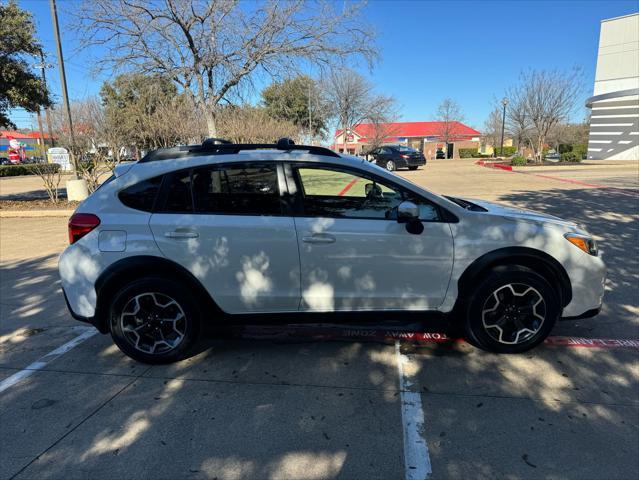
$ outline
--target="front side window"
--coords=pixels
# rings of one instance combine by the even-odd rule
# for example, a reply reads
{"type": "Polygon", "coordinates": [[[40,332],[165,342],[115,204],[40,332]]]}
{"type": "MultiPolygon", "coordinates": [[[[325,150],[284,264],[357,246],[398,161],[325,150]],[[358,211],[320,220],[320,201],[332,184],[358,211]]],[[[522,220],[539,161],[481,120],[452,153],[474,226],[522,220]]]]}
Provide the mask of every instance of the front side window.
{"type": "Polygon", "coordinates": [[[356,174],[349,171],[329,168],[315,168],[299,167],[297,171],[297,176],[302,189],[304,216],[397,220],[397,207],[403,200],[408,200],[418,205],[420,209],[420,219],[424,221],[436,221],[440,219],[438,209],[434,204],[411,193],[403,191],[398,187],[356,174]]]}

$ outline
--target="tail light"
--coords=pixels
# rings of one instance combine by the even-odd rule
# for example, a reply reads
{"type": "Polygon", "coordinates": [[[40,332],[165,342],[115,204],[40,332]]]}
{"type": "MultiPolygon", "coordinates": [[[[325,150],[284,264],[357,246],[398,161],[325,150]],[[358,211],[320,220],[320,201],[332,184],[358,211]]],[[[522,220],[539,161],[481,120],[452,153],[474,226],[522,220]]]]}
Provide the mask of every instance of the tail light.
{"type": "Polygon", "coordinates": [[[100,225],[100,220],[95,214],[79,213],[75,213],[69,220],[68,225],[69,243],[73,244],[100,225]]]}
{"type": "Polygon", "coordinates": [[[408,156],[410,155],[403,154],[400,156],[405,159],[411,158],[408,156]]]}

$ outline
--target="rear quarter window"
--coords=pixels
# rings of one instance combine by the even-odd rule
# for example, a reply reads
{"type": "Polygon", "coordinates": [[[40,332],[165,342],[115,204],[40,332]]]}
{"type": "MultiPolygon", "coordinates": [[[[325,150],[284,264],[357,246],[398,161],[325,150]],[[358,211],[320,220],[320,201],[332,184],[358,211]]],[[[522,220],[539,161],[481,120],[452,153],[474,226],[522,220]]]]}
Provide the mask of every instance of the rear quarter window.
{"type": "Polygon", "coordinates": [[[120,200],[125,206],[138,210],[149,212],[153,210],[154,205],[162,180],[162,176],[152,178],[142,181],[119,192],[118,196],[120,200]]]}

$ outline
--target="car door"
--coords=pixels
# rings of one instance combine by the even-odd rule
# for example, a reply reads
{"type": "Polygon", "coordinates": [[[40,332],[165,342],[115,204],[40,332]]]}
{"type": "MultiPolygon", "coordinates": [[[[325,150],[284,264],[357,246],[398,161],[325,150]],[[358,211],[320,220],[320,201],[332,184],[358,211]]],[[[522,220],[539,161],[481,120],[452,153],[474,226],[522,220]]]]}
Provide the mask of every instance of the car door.
{"type": "Polygon", "coordinates": [[[274,312],[294,311],[298,309],[300,294],[300,270],[294,221],[283,202],[279,185],[284,182],[279,165],[262,162],[199,167],[174,173],[164,178],[161,197],[165,199],[150,218],[150,225],[155,239],[163,254],[186,268],[199,279],[220,307],[229,313],[274,312]]]}
{"type": "Polygon", "coordinates": [[[294,193],[296,209],[295,220],[300,255],[302,300],[299,308],[304,311],[411,310],[434,310],[443,302],[451,275],[453,259],[453,241],[450,226],[443,219],[439,207],[392,183],[346,167],[292,164],[286,167],[288,187],[294,193]],[[396,208],[406,198],[418,204],[423,231],[419,234],[409,232],[406,225],[396,222],[396,208]]]}
{"type": "Polygon", "coordinates": [[[380,147],[378,150],[377,160],[376,164],[381,166],[384,167],[386,163],[392,156],[392,152],[390,148],[386,147],[380,147]]]}

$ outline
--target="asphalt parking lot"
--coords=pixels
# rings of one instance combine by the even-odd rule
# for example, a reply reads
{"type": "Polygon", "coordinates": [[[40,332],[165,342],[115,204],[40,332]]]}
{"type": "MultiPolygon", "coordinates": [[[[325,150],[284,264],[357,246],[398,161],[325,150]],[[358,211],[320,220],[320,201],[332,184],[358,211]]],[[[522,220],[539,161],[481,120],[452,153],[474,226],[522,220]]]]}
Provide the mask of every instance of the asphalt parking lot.
{"type": "MultiPolygon", "coordinates": [[[[639,162],[611,162],[565,167],[537,167],[509,172],[477,166],[469,161],[436,161],[415,172],[400,172],[402,176],[441,193],[504,202],[577,220],[597,237],[609,270],[604,310],[593,319],[560,322],[552,334],[557,340],[523,355],[500,356],[482,352],[462,342],[416,341],[445,326],[432,324],[377,324],[310,330],[282,329],[250,330],[204,341],[199,355],[174,365],[149,367],[128,359],[113,346],[111,339],[71,319],[66,310],[57,278],[57,256],[67,243],[66,217],[0,218],[0,479],[106,479],[334,479],[467,478],[634,479],[639,477],[639,162]]],[[[11,193],[20,190],[12,178],[11,193]]]]}

